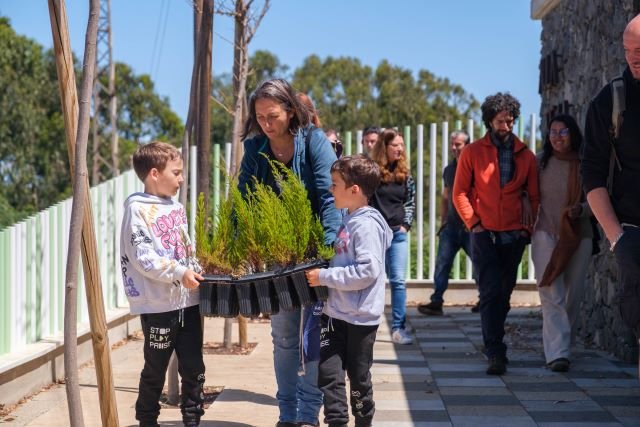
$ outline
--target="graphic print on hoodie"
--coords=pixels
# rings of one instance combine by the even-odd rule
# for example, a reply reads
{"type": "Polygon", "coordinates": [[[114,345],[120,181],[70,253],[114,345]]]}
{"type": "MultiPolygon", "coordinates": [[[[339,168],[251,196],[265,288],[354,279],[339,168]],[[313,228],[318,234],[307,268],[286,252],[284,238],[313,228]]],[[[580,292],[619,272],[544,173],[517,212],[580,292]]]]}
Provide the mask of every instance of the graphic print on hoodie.
{"type": "Polygon", "coordinates": [[[182,286],[181,279],[187,268],[198,272],[203,271],[192,254],[192,247],[189,239],[186,215],[184,207],[176,201],[143,193],[134,193],[125,201],[120,243],[121,267],[125,292],[129,301],[131,314],[167,312],[198,304],[198,289],[188,290],[182,286]]]}

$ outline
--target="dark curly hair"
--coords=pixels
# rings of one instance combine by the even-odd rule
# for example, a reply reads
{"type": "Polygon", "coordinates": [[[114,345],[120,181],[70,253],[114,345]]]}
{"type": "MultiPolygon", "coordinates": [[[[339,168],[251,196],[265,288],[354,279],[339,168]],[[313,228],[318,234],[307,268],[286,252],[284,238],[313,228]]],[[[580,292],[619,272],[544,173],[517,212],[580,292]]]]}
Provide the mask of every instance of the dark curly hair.
{"type": "Polygon", "coordinates": [[[481,106],[482,119],[487,129],[491,129],[491,122],[499,112],[508,111],[512,116],[515,121],[520,115],[520,102],[514,97],[511,94],[498,92],[497,94],[489,96],[486,98],[481,106]]]}
{"type": "Polygon", "coordinates": [[[583,137],[580,129],[574,117],[567,114],[561,114],[554,117],[549,121],[546,135],[543,147],[543,152],[540,163],[540,169],[544,169],[547,165],[549,160],[553,154],[553,148],[550,139],[550,131],[551,125],[555,122],[561,122],[569,129],[569,133],[572,151],[579,152],[582,144],[583,137]]]}

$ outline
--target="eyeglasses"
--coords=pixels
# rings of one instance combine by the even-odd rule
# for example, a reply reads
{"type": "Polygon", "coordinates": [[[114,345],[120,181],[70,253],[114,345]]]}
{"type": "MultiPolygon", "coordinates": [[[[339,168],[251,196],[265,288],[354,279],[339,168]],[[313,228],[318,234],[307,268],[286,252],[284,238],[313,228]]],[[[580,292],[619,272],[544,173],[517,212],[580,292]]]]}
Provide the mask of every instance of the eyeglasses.
{"type": "Polygon", "coordinates": [[[563,128],[558,131],[554,129],[551,129],[549,132],[549,136],[552,137],[558,137],[556,136],[564,137],[569,136],[570,132],[569,128],[563,128]]]}

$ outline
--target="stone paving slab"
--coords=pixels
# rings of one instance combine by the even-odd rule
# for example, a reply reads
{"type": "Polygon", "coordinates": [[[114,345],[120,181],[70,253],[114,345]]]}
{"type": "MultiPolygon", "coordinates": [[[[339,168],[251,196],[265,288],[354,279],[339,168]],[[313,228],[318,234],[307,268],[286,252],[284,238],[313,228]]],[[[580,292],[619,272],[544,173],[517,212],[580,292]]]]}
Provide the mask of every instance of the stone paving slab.
{"type": "MultiPolygon", "coordinates": [[[[468,308],[446,308],[444,316],[431,318],[421,315],[413,308],[408,309],[408,324],[414,328],[415,344],[403,346],[392,343],[389,330],[390,310],[378,331],[372,373],[377,410],[374,421],[375,427],[517,427],[522,426],[577,427],[640,426],[640,385],[637,378],[637,366],[619,361],[603,353],[579,347],[575,349],[570,373],[555,373],[546,368],[542,352],[540,312],[536,309],[512,309],[507,320],[508,372],[502,376],[485,375],[486,359],[482,353],[482,341],[478,315],[469,313],[468,308]]],[[[250,340],[259,343],[250,356],[206,355],[207,385],[224,385],[224,391],[207,410],[201,425],[205,427],[273,427],[278,415],[269,323],[249,323],[250,340]]],[[[137,382],[142,363],[141,342],[133,341],[112,352],[120,426],[135,426],[133,403],[137,394],[137,382]]],[[[2,425],[40,427],[68,426],[64,386],[55,386],[36,396],[13,413],[13,421],[2,425]]],[[[90,367],[81,370],[82,394],[86,426],[100,426],[94,370],[90,367]]],[[[206,340],[221,341],[222,319],[207,319],[206,340]]],[[[179,409],[162,409],[160,421],[163,426],[180,426],[179,409]]]]}

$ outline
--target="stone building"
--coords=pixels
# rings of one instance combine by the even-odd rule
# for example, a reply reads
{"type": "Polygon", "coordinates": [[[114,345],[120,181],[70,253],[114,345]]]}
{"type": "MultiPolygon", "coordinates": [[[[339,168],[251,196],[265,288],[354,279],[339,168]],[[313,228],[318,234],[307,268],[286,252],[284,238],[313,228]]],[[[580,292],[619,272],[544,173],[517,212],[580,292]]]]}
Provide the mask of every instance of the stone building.
{"type": "MultiPolygon", "coordinates": [[[[622,34],[628,21],[640,11],[640,0],[531,0],[531,17],[542,21],[539,91],[542,99],[541,108],[541,129],[545,129],[550,118],[559,113],[570,113],[583,126],[589,102],[608,81],[621,74],[626,65],[622,43],[622,34]]],[[[579,334],[586,344],[604,349],[626,360],[637,360],[637,341],[630,329],[625,326],[620,317],[616,295],[619,285],[617,279],[617,268],[608,248],[608,242],[603,242],[600,254],[593,257],[588,276],[588,284],[582,307],[579,334]]]]}

